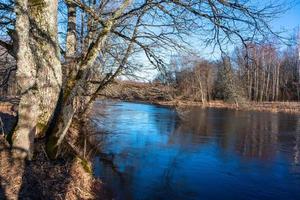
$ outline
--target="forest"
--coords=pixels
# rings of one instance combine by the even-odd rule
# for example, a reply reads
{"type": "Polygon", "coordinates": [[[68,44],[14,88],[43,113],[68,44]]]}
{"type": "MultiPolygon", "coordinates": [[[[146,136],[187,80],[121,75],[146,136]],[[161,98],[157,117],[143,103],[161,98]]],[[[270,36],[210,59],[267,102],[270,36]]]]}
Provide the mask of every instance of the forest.
{"type": "Polygon", "coordinates": [[[167,69],[164,73],[160,73],[153,81],[168,85],[172,85],[176,90],[176,95],[183,98],[201,102],[203,103],[215,100],[222,100],[236,103],[240,102],[244,103],[253,101],[258,102],[299,101],[299,46],[297,40],[294,40],[293,46],[283,47],[270,43],[264,44],[257,44],[251,43],[247,44],[247,50],[243,47],[236,47],[234,51],[229,55],[224,56],[221,60],[211,61],[196,55],[180,55],[172,57],[167,69]]]}

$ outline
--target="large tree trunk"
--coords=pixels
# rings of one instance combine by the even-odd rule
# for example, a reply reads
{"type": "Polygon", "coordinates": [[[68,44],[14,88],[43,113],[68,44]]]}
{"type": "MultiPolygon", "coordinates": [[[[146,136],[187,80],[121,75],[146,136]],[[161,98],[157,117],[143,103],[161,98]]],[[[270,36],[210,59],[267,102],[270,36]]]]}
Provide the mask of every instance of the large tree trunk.
{"type": "Polygon", "coordinates": [[[21,149],[25,151],[25,153],[29,152],[32,145],[38,116],[37,109],[36,97],[37,93],[36,82],[32,77],[36,77],[36,68],[29,43],[29,28],[30,26],[28,12],[28,1],[21,0],[17,0],[15,9],[16,15],[16,30],[18,38],[18,44],[19,46],[17,54],[17,63],[18,69],[16,74],[17,78],[17,83],[22,97],[19,104],[19,120],[12,139],[14,146],[21,149]]]}
{"type": "Polygon", "coordinates": [[[58,4],[57,0],[16,0],[16,28],[18,36],[19,47],[17,57],[17,80],[21,94],[21,98],[19,106],[19,110],[18,123],[12,138],[13,146],[17,148],[21,148],[28,153],[29,158],[31,155],[31,151],[34,137],[43,137],[52,119],[53,115],[61,89],[62,80],[62,76],[59,49],[57,42],[57,8],[58,4]]]}

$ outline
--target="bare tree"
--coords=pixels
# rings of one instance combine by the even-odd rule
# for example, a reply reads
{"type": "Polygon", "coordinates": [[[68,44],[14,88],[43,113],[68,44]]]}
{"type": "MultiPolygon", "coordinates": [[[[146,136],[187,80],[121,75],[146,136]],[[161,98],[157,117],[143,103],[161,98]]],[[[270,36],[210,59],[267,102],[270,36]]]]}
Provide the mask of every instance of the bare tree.
{"type": "MultiPolygon", "coordinates": [[[[13,145],[24,149],[30,156],[34,137],[43,137],[47,131],[51,133],[48,142],[48,153],[53,159],[59,155],[62,143],[71,125],[76,117],[85,115],[97,93],[101,90],[120,74],[137,70],[133,63],[135,55],[144,54],[152,64],[162,70],[165,65],[163,52],[183,49],[187,44],[186,37],[192,34],[196,35],[207,45],[213,45],[223,51],[226,44],[239,41],[244,44],[256,38],[262,38],[273,32],[269,26],[269,22],[276,15],[284,11],[283,3],[271,1],[263,4],[254,5],[252,1],[244,0],[214,1],[190,0],[186,1],[176,0],[139,0],[135,1],[127,0],[120,1],[98,0],[83,1],[79,0],[67,0],[58,4],[57,0],[18,0],[1,3],[0,9],[4,9],[6,14],[13,12],[12,8],[15,7],[16,18],[12,15],[8,17],[7,23],[11,24],[12,34],[5,34],[9,38],[5,41],[1,39],[0,45],[8,50],[17,61],[17,76],[21,99],[19,107],[19,120],[13,136],[13,145]],[[57,23],[58,11],[64,12],[63,6],[67,6],[66,19],[67,29],[63,29],[57,23]],[[64,35],[66,39],[58,41],[58,28],[60,28],[60,38],[64,35]],[[19,52],[14,52],[12,47],[15,43],[19,52]],[[95,75],[96,71],[101,75],[95,75]],[[62,43],[66,44],[64,49],[62,43]],[[18,36],[17,40],[13,35],[18,36]]],[[[205,82],[200,82],[202,94],[204,101],[205,82]]]]}
{"type": "Polygon", "coordinates": [[[283,50],[279,50],[281,46],[270,43],[258,44],[247,44],[247,50],[244,48],[239,48],[235,50],[234,55],[240,81],[245,89],[247,88],[247,99],[255,101],[273,101],[298,100],[298,76],[296,43],[294,41],[294,45],[290,46],[283,50]]]}

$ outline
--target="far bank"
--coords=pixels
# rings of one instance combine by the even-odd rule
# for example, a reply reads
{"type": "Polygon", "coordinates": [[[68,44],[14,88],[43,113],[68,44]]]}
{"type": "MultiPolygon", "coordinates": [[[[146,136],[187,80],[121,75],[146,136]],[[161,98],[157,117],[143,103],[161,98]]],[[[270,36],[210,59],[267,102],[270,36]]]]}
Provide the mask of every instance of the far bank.
{"type": "Polygon", "coordinates": [[[275,113],[279,112],[299,114],[300,112],[300,102],[290,101],[283,102],[279,101],[270,102],[266,101],[261,102],[244,100],[244,101],[237,103],[233,101],[215,100],[209,100],[204,103],[199,100],[197,100],[176,94],[176,91],[173,87],[160,84],[143,83],[123,81],[120,81],[110,86],[105,90],[99,94],[99,98],[104,99],[110,99],[126,101],[133,102],[139,102],[148,103],[165,106],[169,106],[174,107],[179,109],[196,106],[203,107],[221,108],[228,109],[271,112],[275,113]]]}

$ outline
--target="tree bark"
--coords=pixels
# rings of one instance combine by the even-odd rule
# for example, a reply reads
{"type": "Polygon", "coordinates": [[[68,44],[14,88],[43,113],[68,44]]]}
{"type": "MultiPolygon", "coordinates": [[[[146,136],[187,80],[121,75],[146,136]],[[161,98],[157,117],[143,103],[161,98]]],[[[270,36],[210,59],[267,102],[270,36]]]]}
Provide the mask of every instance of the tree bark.
{"type": "Polygon", "coordinates": [[[37,85],[39,93],[39,109],[42,113],[39,115],[37,136],[45,136],[45,133],[53,116],[54,110],[55,110],[61,89],[62,81],[62,72],[60,58],[60,51],[58,46],[57,29],[58,0],[29,0],[30,4],[29,5],[30,11],[31,25],[33,28],[32,32],[31,45],[34,52],[34,58],[37,68],[37,85]]]}
{"type": "MultiPolygon", "coordinates": [[[[104,44],[108,36],[111,31],[116,20],[130,4],[132,0],[125,0],[121,6],[115,11],[111,18],[110,18],[104,23],[104,27],[98,35],[96,41],[90,45],[88,52],[83,60],[78,64],[80,66],[78,68],[79,70],[76,76],[71,78],[68,82],[67,87],[64,92],[64,96],[62,106],[62,110],[59,116],[59,118],[55,126],[53,133],[49,139],[47,146],[47,151],[49,156],[53,159],[57,158],[60,152],[60,146],[62,143],[72,122],[74,116],[77,112],[81,105],[80,99],[85,93],[86,84],[88,84],[89,70],[93,67],[94,63],[98,56],[100,51],[104,44]]],[[[91,97],[87,97],[86,101],[88,102],[91,97]]]]}
{"type": "Polygon", "coordinates": [[[18,67],[16,75],[17,82],[20,94],[22,95],[21,100],[20,98],[18,117],[19,117],[18,124],[13,135],[12,142],[13,140],[13,146],[24,151],[26,157],[28,152],[30,154],[34,136],[38,116],[36,98],[37,94],[36,81],[31,77],[36,77],[36,68],[29,43],[29,29],[30,25],[28,13],[28,0],[17,0],[15,8],[16,18],[16,29],[18,40],[17,65],[18,67]]]}
{"type": "Polygon", "coordinates": [[[76,75],[78,71],[78,67],[76,62],[77,42],[77,36],[76,29],[77,25],[76,10],[76,4],[69,0],[66,0],[66,2],[68,13],[68,17],[66,41],[65,63],[63,67],[63,88],[67,87],[68,79],[73,77],[76,76],[76,75]]]}
{"type": "Polygon", "coordinates": [[[59,148],[72,122],[73,118],[75,114],[79,108],[80,102],[80,97],[83,96],[84,92],[85,85],[87,84],[88,74],[89,71],[97,57],[98,53],[105,41],[109,32],[112,27],[112,23],[109,23],[104,29],[101,34],[100,34],[95,47],[86,58],[87,60],[82,62],[78,74],[75,78],[80,78],[77,80],[67,80],[72,83],[68,85],[64,92],[64,96],[62,106],[62,110],[59,116],[59,119],[56,124],[53,132],[48,142],[47,147],[47,151],[50,157],[54,159],[59,155],[59,148]],[[74,83],[74,85],[71,84],[74,83]]]}
{"type": "Polygon", "coordinates": [[[21,96],[19,107],[18,123],[12,138],[13,146],[17,148],[21,148],[28,153],[28,157],[31,158],[34,137],[43,137],[52,119],[53,115],[61,89],[62,79],[61,67],[59,49],[57,43],[57,8],[58,4],[57,0],[16,0],[16,29],[18,36],[19,47],[17,55],[17,80],[21,96]]]}
{"type": "Polygon", "coordinates": [[[67,1],[66,4],[67,4],[68,14],[68,24],[66,42],[66,59],[73,59],[76,53],[77,43],[76,24],[76,6],[74,3],[67,1]]]}

